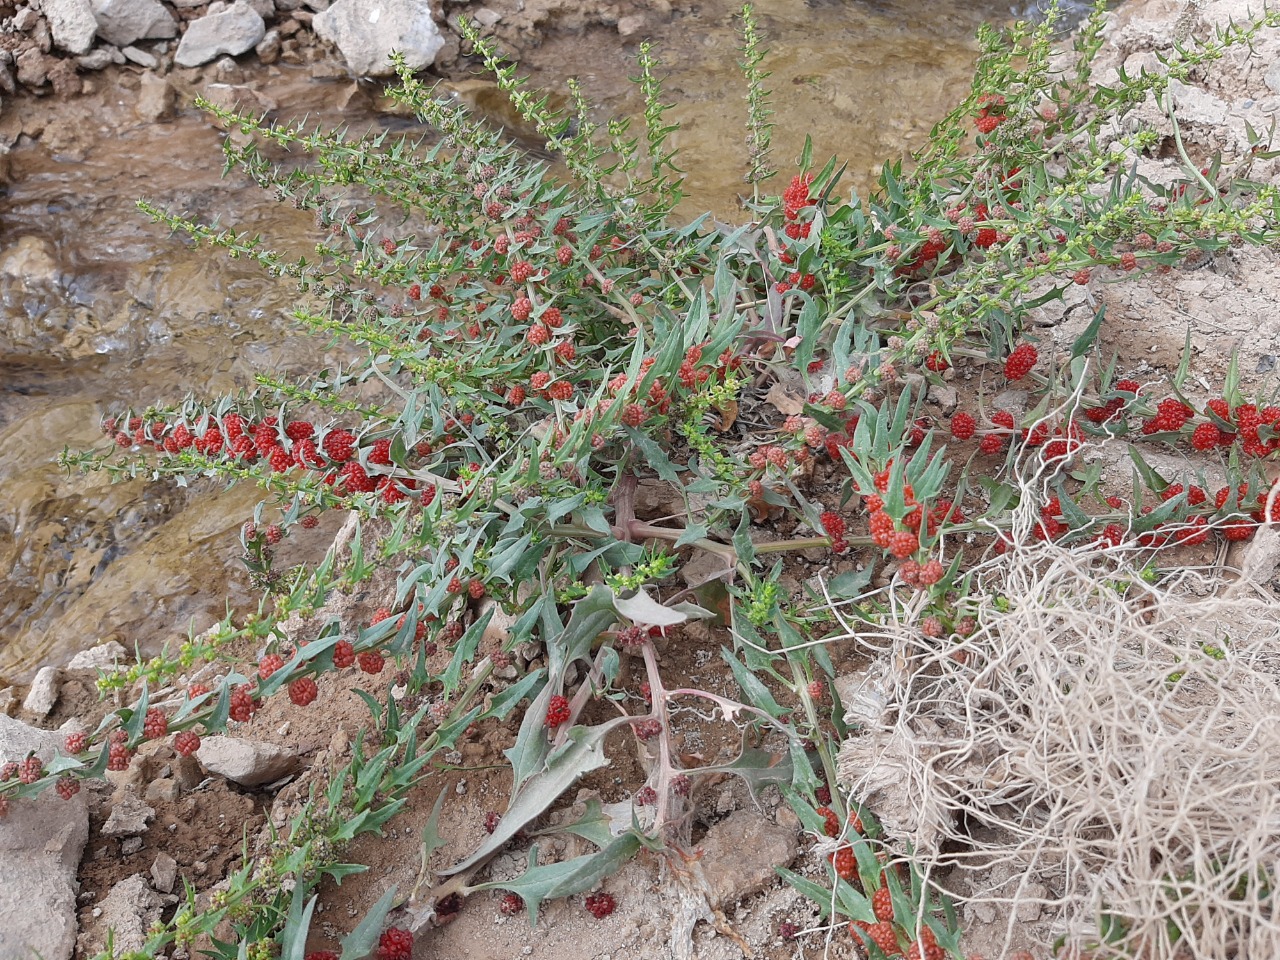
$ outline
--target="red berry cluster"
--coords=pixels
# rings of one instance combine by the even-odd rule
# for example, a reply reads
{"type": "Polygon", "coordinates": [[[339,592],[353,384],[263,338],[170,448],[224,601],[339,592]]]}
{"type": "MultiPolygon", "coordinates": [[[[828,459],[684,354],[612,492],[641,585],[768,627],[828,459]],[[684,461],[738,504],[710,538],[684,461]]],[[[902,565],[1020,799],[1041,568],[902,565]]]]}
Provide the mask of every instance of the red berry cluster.
{"type": "Polygon", "coordinates": [[[390,927],[381,934],[376,954],[379,960],[411,960],[413,944],[413,934],[405,928],[390,927]]]}
{"type": "Polygon", "coordinates": [[[1029,374],[1038,361],[1038,351],[1034,345],[1027,343],[1018,345],[1006,358],[1004,370],[1006,379],[1010,381],[1016,381],[1020,380],[1029,374]]]}
{"type": "Polygon", "coordinates": [[[975,125],[979,132],[985,135],[993,132],[1007,117],[1005,111],[1006,100],[1002,95],[990,93],[984,93],[977,99],[980,107],[975,116],[975,125]]]}
{"type": "Polygon", "coordinates": [[[587,896],[584,900],[584,907],[597,919],[603,919],[613,913],[617,906],[615,898],[610,894],[604,891],[599,891],[587,896]]]}
{"type": "Polygon", "coordinates": [[[569,720],[571,715],[569,700],[564,695],[555,695],[550,698],[546,714],[546,723],[549,729],[557,728],[569,720]]]}

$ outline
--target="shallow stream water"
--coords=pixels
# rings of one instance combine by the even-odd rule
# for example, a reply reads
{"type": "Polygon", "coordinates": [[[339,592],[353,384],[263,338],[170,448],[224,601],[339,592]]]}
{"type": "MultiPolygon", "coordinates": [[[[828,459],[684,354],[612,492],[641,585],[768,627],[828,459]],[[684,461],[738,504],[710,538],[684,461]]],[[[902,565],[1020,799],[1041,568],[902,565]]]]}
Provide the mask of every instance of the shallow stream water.
{"type": "MultiPolygon", "coordinates": [[[[325,346],[304,339],[287,321],[294,294],[246,264],[200,254],[134,209],[139,197],[272,236],[311,236],[311,221],[238,178],[221,179],[220,133],[191,108],[164,124],[143,124],[131,112],[137,94],[126,83],[95,98],[56,106],[5,103],[6,114],[41,109],[49,119],[40,140],[20,142],[13,152],[11,184],[0,202],[0,491],[0,683],[25,680],[38,666],[110,638],[149,653],[177,637],[255,599],[238,565],[236,528],[252,513],[256,490],[108,482],[104,476],[68,476],[53,462],[59,451],[99,442],[98,422],[108,409],[249,386],[256,371],[301,372],[325,346]]],[[[872,180],[872,170],[921,146],[929,129],[964,93],[977,51],[974,34],[981,21],[1009,19],[1007,3],[936,4],[924,1],[756,0],[768,42],[780,186],[810,133],[816,158],[839,154],[860,190],[872,180]]],[[[745,102],[738,67],[737,2],[707,0],[651,34],[667,70],[666,96],[681,127],[675,140],[687,178],[686,210],[733,219],[742,182],[745,102]]],[[[637,115],[632,48],[587,36],[550,37],[527,57],[537,83],[553,90],[575,74],[605,114],[637,115]]],[[[311,116],[360,128],[405,124],[378,112],[376,92],[347,80],[316,81],[304,70],[244,66],[245,80],[272,97],[278,117],[311,116]]],[[[458,82],[458,94],[501,121],[503,113],[485,81],[458,82]]]]}

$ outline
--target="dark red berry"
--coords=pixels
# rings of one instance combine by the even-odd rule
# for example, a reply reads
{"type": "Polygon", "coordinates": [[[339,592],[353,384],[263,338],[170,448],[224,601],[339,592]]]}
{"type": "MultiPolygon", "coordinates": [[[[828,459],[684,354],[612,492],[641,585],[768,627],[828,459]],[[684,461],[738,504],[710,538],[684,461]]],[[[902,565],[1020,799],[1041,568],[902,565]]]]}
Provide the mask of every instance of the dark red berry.
{"type": "Polygon", "coordinates": [[[177,734],[174,739],[174,750],[183,756],[190,756],[198,751],[201,743],[201,739],[194,731],[186,730],[177,734]]]}
{"type": "Polygon", "coordinates": [[[549,728],[554,729],[558,727],[569,720],[571,713],[568,699],[562,695],[555,695],[549,700],[546,716],[546,723],[549,728]]]}
{"type": "Polygon", "coordinates": [[[413,936],[408,929],[393,927],[383,932],[380,938],[376,954],[379,960],[410,960],[412,954],[413,936]]]}
{"type": "Polygon", "coordinates": [[[604,891],[599,891],[585,897],[584,906],[596,919],[603,919],[613,913],[616,908],[616,900],[612,895],[604,891]]]}
{"type": "Polygon", "coordinates": [[[288,690],[290,699],[295,705],[306,706],[313,702],[318,696],[318,688],[315,680],[310,677],[301,677],[289,683],[288,690]]]}

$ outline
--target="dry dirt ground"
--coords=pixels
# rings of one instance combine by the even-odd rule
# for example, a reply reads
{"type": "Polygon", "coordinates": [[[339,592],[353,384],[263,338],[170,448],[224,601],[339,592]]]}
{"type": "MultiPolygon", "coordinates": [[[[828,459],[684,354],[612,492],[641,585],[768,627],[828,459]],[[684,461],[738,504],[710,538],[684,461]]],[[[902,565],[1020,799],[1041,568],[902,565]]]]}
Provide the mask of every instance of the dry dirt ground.
{"type": "MultiPolygon", "coordinates": [[[[660,857],[644,854],[602,884],[619,902],[614,915],[596,921],[577,899],[546,904],[534,929],[524,916],[504,917],[494,893],[471,898],[453,922],[420,936],[414,957],[557,960],[653,960],[681,955],[713,960],[857,955],[844,931],[785,942],[776,933],[781,920],[807,926],[817,921],[813,906],[772,876],[772,867],[785,865],[820,880],[825,869],[785,804],[770,790],[757,806],[736,781],[708,785],[699,793],[690,849],[706,872],[723,878],[724,900],[702,917],[691,906],[680,879],[660,857]]],[[[111,910],[101,908],[116,884],[149,871],[160,852],[175,858],[178,876],[203,891],[211,891],[241,859],[242,842],[260,843],[268,823],[284,824],[313,777],[347,755],[369,715],[352,687],[383,697],[395,679],[390,670],[379,676],[322,677],[320,702],[304,710],[277,698],[232,735],[286,745],[303,756],[302,776],[273,793],[239,788],[178,762],[162,748],[94,793],[91,835],[81,870],[81,950],[100,945],[111,910]],[[155,809],[148,829],[137,839],[105,837],[100,831],[114,804],[133,792],[155,809]]],[[[1101,301],[1109,310],[1101,344],[1115,353],[1122,373],[1153,381],[1173,372],[1190,329],[1193,382],[1203,382],[1206,399],[1236,354],[1247,387],[1266,384],[1280,352],[1280,266],[1275,251],[1240,248],[1169,274],[1113,284],[1102,276],[1063,307],[1036,316],[1034,333],[1044,344],[1068,345],[1101,301]]],[[[350,859],[371,865],[370,871],[324,889],[311,946],[330,946],[332,934],[348,930],[391,883],[408,891],[419,873],[419,833],[438,794],[446,792],[441,829],[448,842],[432,862],[437,866],[462,856],[481,841],[485,811],[502,811],[510,781],[500,751],[512,741],[514,725],[491,722],[480,726],[410,797],[408,806],[382,838],[363,838],[349,851],[350,859]]],[[[1245,155],[1244,121],[1264,130],[1280,111],[1280,43],[1273,33],[1251,51],[1231,56],[1179,91],[1175,101],[1189,149],[1197,160],[1218,150],[1233,162],[1245,155]]],[[[1153,50],[1170,51],[1177,21],[1188,11],[1178,0],[1145,0],[1125,5],[1108,29],[1102,62],[1105,68],[1154,66],[1153,50]]],[[[733,681],[717,652],[728,638],[713,629],[676,631],[662,654],[663,670],[685,684],[734,695],[733,681]]],[[[565,802],[625,800],[643,779],[629,740],[609,744],[616,764],[579,784],[565,802]]],[[[695,722],[682,731],[682,750],[713,762],[737,743],[734,731],[710,722],[695,722]]],[[[92,716],[99,707],[89,677],[71,677],[49,725],[92,716]]],[[[1192,33],[1205,36],[1209,25],[1246,14],[1242,0],[1203,3],[1189,14],[1192,33]]],[[[788,583],[795,587],[813,575],[839,573],[820,560],[795,559],[787,570],[788,583]]],[[[1162,152],[1140,160],[1140,169],[1154,179],[1172,179],[1177,160],[1162,152]]],[[[492,876],[510,876],[520,870],[525,850],[514,845],[492,864],[492,876]]],[[[386,599],[375,586],[353,601],[352,617],[366,617],[386,599]]],[[[856,648],[833,650],[837,663],[851,670],[859,661],[856,648]]],[[[1273,160],[1255,165],[1253,177],[1277,182],[1277,167],[1273,160]]],[[[153,896],[142,911],[154,916],[171,907],[153,896]]],[[[571,857],[576,851],[562,842],[543,853],[571,857]]],[[[958,383],[963,398],[977,386],[961,374],[958,383]]],[[[1138,117],[1160,127],[1162,118],[1152,113],[1138,117]]],[[[975,949],[981,949],[982,931],[975,929],[975,949]]]]}

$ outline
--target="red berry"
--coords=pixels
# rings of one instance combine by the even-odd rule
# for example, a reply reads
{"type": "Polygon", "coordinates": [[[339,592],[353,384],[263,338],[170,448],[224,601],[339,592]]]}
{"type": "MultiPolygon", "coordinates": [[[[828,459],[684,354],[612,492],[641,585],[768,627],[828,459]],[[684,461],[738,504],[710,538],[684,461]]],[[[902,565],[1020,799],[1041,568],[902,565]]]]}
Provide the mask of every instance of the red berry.
{"type": "Polygon", "coordinates": [[[67,735],[65,742],[65,749],[67,753],[73,755],[81,753],[86,749],[88,741],[87,735],[81,731],[67,735]]]}
{"type": "Polygon", "coordinates": [[[816,813],[822,816],[824,820],[824,833],[829,837],[834,838],[839,836],[841,825],[839,819],[835,813],[828,807],[823,806],[816,809],[816,813]]]}
{"type": "Polygon", "coordinates": [[[500,912],[505,915],[510,916],[516,915],[524,910],[525,904],[523,898],[514,893],[507,893],[502,899],[499,906],[500,912]]]}
{"type": "Polygon", "coordinates": [[[318,688],[315,680],[310,677],[301,677],[289,683],[288,690],[290,700],[297,706],[306,706],[313,702],[318,696],[318,688]]]}
{"type": "Polygon", "coordinates": [[[616,908],[616,900],[610,893],[599,891],[585,897],[584,906],[596,919],[603,919],[613,913],[616,908]]]}
{"type": "Polygon", "coordinates": [[[174,750],[183,756],[190,756],[197,752],[201,743],[201,739],[194,731],[186,730],[177,734],[174,739],[174,750]]]}
{"type": "Polygon", "coordinates": [[[1038,360],[1038,351],[1033,345],[1024,343],[1015,348],[1006,360],[1005,365],[1005,376],[1007,380],[1012,381],[1020,380],[1030,372],[1038,360]]]}
{"type": "Polygon", "coordinates": [[[894,916],[891,892],[888,887],[882,887],[873,894],[872,903],[873,911],[878,921],[885,923],[892,923],[894,916]]]}
{"type": "Polygon", "coordinates": [[[550,332],[547,327],[539,323],[534,323],[528,330],[526,334],[526,339],[528,343],[534,346],[542,346],[549,342],[550,338],[550,332]]]}
{"type": "Polygon", "coordinates": [[[519,297],[513,303],[511,309],[512,316],[516,321],[523,322],[529,319],[532,312],[532,302],[526,297],[519,297]]]}
{"type": "Polygon", "coordinates": [[[839,877],[847,882],[853,882],[857,875],[857,867],[856,856],[851,846],[846,845],[837,850],[832,856],[832,863],[836,873],[839,877]]]}
{"type": "Polygon", "coordinates": [[[123,743],[112,743],[109,748],[107,770],[118,772],[128,770],[133,754],[123,743]]]}
{"type": "Polygon", "coordinates": [[[267,680],[272,674],[284,666],[284,660],[282,656],[273,652],[263,657],[259,664],[258,673],[259,677],[263,680],[267,680]]]}
{"type": "Polygon", "coordinates": [[[341,640],[333,647],[333,662],[335,667],[339,669],[344,669],[351,666],[355,661],[355,655],[353,646],[348,640],[341,640]]]}
{"type": "Polygon", "coordinates": [[[529,279],[533,272],[533,268],[531,264],[526,261],[519,260],[512,264],[510,271],[510,275],[513,282],[518,283],[523,283],[529,279]]]}
{"type": "Polygon", "coordinates": [[[158,739],[165,736],[168,732],[167,717],[159,708],[151,708],[146,712],[143,728],[144,736],[148,739],[158,739]]]}
{"type": "Polygon", "coordinates": [[[526,390],[522,387],[518,385],[510,387],[506,398],[508,403],[512,406],[518,406],[524,403],[526,396],[526,390]]]}
{"type": "Polygon", "coordinates": [[[327,434],[323,442],[322,447],[327,456],[334,462],[346,462],[352,455],[355,443],[355,436],[346,430],[338,429],[327,434]]]}
{"type": "Polygon", "coordinates": [[[24,784],[31,784],[42,778],[44,774],[43,761],[38,757],[33,755],[25,759],[18,764],[17,774],[20,782],[24,784]]]}
{"type": "Polygon", "coordinates": [[[1078,285],[1087,285],[1090,279],[1090,272],[1088,268],[1082,268],[1077,270],[1073,276],[1073,281],[1078,285]]]}
{"type": "Polygon", "coordinates": [[[962,411],[955,414],[950,420],[950,429],[952,436],[958,440],[965,441],[970,439],[975,435],[976,427],[976,422],[973,416],[966,412],[962,411]]]}
{"type": "Polygon", "coordinates": [[[360,669],[364,672],[370,674],[377,674],[381,672],[385,665],[385,659],[381,653],[377,651],[367,651],[359,654],[358,658],[360,669]]]}
{"type": "Polygon", "coordinates": [[[554,729],[560,726],[569,720],[571,713],[568,699],[562,695],[555,695],[549,700],[546,716],[546,723],[549,728],[554,729]]]}
{"type": "Polygon", "coordinates": [[[313,514],[308,514],[302,518],[300,522],[302,527],[305,529],[313,529],[319,526],[319,518],[313,514]]]}
{"type": "Polygon", "coordinates": [[[65,775],[56,782],[56,790],[59,796],[64,800],[69,800],[80,792],[80,782],[78,778],[70,775],[65,775]]]}
{"type": "Polygon", "coordinates": [[[376,954],[379,960],[410,960],[412,954],[413,936],[411,932],[403,928],[390,927],[381,934],[376,954]]]}
{"type": "Polygon", "coordinates": [[[843,539],[847,528],[844,518],[832,511],[824,511],[820,517],[820,523],[827,536],[834,541],[843,539]]]}
{"type": "Polygon", "coordinates": [[[1197,425],[1192,433],[1190,441],[1192,447],[1199,451],[1208,451],[1218,445],[1221,439],[1221,433],[1216,424],[1207,421],[1197,425]]]}
{"type": "Polygon", "coordinates": [[[919,541],[916,534],[906,531],[900,531],[892,535],[889,544],[889,550],[896,558],[903,559],[912,555],[919,547],[919,541]]]}
{"type": "Polygon", "coordinates": [[[248,685],[242,685],[233,690],[230,700],[230,718],[239,722],[248,722],[256,711],[258,706],[251,693],[248,685]]]}

